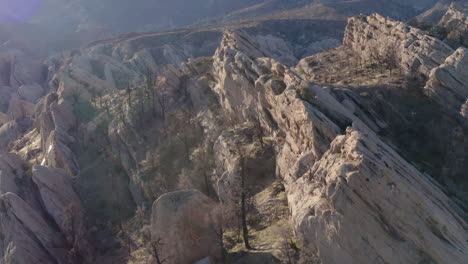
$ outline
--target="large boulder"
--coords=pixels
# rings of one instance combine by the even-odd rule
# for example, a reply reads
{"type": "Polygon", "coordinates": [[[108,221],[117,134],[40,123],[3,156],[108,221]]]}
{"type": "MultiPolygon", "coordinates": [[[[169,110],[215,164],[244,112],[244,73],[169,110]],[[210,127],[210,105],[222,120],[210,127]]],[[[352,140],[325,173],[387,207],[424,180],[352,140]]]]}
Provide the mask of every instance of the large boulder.
{"type": "Polygon", "coordinates": [[[42,96],[43,96],[44,92],[43,88],[39,85],[37,84],[34,84],[30,85],[23,85],[18,88],[18,93],[22,99],[31,103],[36,103],[38,99],[42,96]]]}
{"type": "Polygon", "coordinates": [[[9,103],[8,110],[8,114],[11,120],[15,120],[19,119],[32,117],[34,110],[35,106],[31,103],[21,99],[16,95],[11,98],[11,99],[9,103]]]}
{"type": "Polygon", "coordinates": [[[152,221],[151,226],[153,243],[160,241],[158,251],[162,259],[167,258],[168,264],[191,264],[207,256],[220,257],[220,251],[218,237],[216,233],[215,218],[212,214],[216,204],[209,198],[197,190],[187,190],[168,193],[163,195],[154,202],[152,209],[152,221]]]}
{"type": "Polygon", "coordinates": [[[0,154],[0,194],[4,194],[8,192],[19,193],[19,188],[18,183],[21,183],[24,179],[23,170],[24,166],[24,162],[22,161],[20,157],[15,154],[1,151],[0,154]]]}
{"type": "Polygon", "coordinates": [[[20,134],[20,130],[17,122],[15,121],[9,121],[1,126],[0,129],[0,147],[3,148],[7,147],[10,143],[17,139],[20,134]]]}

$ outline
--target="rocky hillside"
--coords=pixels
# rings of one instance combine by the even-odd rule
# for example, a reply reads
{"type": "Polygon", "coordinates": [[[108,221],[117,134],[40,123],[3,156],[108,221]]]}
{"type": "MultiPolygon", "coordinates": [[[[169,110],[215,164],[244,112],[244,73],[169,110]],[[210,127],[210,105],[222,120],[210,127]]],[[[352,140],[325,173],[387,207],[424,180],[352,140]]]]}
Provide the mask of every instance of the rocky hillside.
{"type": "Polygon", "coordinates": [[[466,36],[468,35],[468,23],[466,19],[468,12],[468,1],[462,0],[464,1],[456,2],[443,1],[424,13],[410,20],[410,24],[412,25],[428,31],[431,35],[443,40],[449,45],[454,48],[461,46],[468,47],[468,40],[466,36]]]}
{"type": "Polygon", "coordinates": [[[349,18],[341,46],[303,59],[295,66],[290,67],[300,57],[291,46],[258,27],[233,28],[222,33],[215,27],[198,31],[183,30],[166,33],[131,34],[98,42],[33,63],[19,57],[1,62],[1,88],[0,219],[0,263],[306,263],[465,263],[468,253],[466,154],[468,79],[467,48],[454,49],[442,41],[404,23],[375,14],[349,18]]]}

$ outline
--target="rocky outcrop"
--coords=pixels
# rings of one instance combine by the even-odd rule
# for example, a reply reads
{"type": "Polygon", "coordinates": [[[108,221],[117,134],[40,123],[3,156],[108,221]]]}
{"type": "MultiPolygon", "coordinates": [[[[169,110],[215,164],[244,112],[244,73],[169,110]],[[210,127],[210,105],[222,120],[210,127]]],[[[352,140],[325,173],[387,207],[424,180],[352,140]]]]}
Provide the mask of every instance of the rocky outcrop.
{"type": "Polygon", "coordinates": [[[353,17],[348,20],[348,25],[346,29],[343,44],[353,50],[367,62],[384,64],[386,60],[395,60],[397,65],[409,73],[420,73],[427,77],[432,69],[444,63],[445,59],[453,53],[453,50],[443,42],[426,34],[421,30],[411,27],[404,23],[385,18],[377,14],[366,17],[362,16],[353,17]]]}
{"type": "MultiPolygon", "coordinates": [[[[440,262],[462,263],[468,249],[465,232],[467,225],[457,212],[450,199],[440,190],[438,185],[419,172],[382,141],[358,118],[350,113],[347,108],[334,99],[326,89],[306,83],[292,71],[270,59],[259,58],[263,53],[255,49],[255,43],[242,33],[228,32],[216,54],[214,64],[218,85],[213,88],[220,96],[220,102],[227,113],[236,115],[238,119],[248,120],[253,115],[259,115],[265,130],[276,136],[277,148],[277,175],[284,180],[294,228],[308,249],[315,250],[324,263],[398,263],[440,262]],[[273,80],[283,82],[283,90],[273,89],[273,80]]],[[[442,59],[450,50],[445,44],[421,34],[419,40],[412,40],[426,46],[416,52],[417,45],[402,51],[408,69],[411,61],[427,60],[427,65],[416,68],[418,72],[425,73],[442,62],[434,63],[434,58],[442,59]],[[442,52],[434,51],[432,44],[442,48],[442,52]]],[[[372,32],[372,21],[381,19],[371,15],[369,25],[365,20],[357,21],[351,20],[348,32],[357,24],[365,23],[366,32],[372,32]]],[[[359,41],[349,35],[344,43],[352,46],[359,41]]],[[[419,34],[418,30],[408,29],[408,35],[399,35],[403,38],[419,34]]],[[[395,25],[395,33],[405,28],[404,24],[395,25]]]]}
{"type": "Polygon", "coordinates": [[[57,168],[65,168],[70,174],[75,175],[78,171],[79,167],[72,152],[69,147],[70,144],[75,141],[74,137],[70,135],[71,129],[76,125],[76,119],[71,106],[69,102],[65,100],[59,100],[56,93],[50,93],[39,102],[36,106],[35,126],[41,134],[41,146],[43,153],[43,160],[41,165],[50,166],[57,168]]]}
{"type": "Polygon", "coordinates": [[[311,167],[310,172],[296,182],[296,189],[292,195],[293,220],[297,225],[298,232],[307,244],[318,250],[323,263],[416,263],[428,262],[441,263],[463,263],[467,253],[466,232],[466,223],[451,206],[451,202],[427,176],[421,174],[371,133],[367,134],[349,128],[346,135],[338,136],[332,143],[329,151],[311,167]],[[345,234],[351,229],[354,235],[345,234]],[[363,227],[360,223],[367,223],[363,227]]]}
{"type": "MultiPolygon", "coordinates": [[[[191,178],[190,173],[203,173],[203,190],[210,194],[209,178],[213,176],[218,197],[223,202],[238,194],[239,176],[244,176],[249,189],[258,195],[276,177],[285,188],[289,210],[284,210],[307,252],[313,252],[325,263],[455,263],[462,263],[468,251],[466,232],[467,224],[452,201],[441,191],[441,187],[394,151],[387,140],[381,140],[376,133],[386,125],[375,110],[371,117],[360,104],[358,93],[341,94],[333,90],[309,83],[293,70],[270,56],[291,60],[291,47],[274,36],[252,37],[241,31],[228,31],[213,57],[186,60],[198,52],[193,46],[163,42],[159,33],[130,34],[112,44],[105,41],[52,58],[48,61],[51,92],[38,101],[34,115],[35,131],[14,145],[15,152],[29,144],[36,158],[42,158],[42,166],[35,166],[31,172],[17,156],[0,153],[0,209],[2,252],[21,263],[33,263],[32,254],[45,262],[62,263],[63,256],[76,263],[92,263],[94,254],[87,235],[85,205],[94,202],[94,210],[120,214],[115,218],[122,220],[120,200],[131,200],[129,193],[112,195],[111,191],[128,184],[133,199],[144,213],[148,201],[154,201],[151,218],[152,250],[157,250],[160,258],[175,264],[190,264],[206,257],[219,257],[221,252],[216,215],[217,204],[199,191],[192,190],[161,193],[181,188],[180,177],[191,178]],[[148,71],[157,76],[154,81],[164,94],[150,103],[151,91],[138,90],[148,71]],[[79,115],[79,107],[88,102],[97,112],[89,119],[79,115]],[[101,195],[98,191],[107,192],[103,208],[93,198],[101,195]],[[86,182],[97,174],[100,184],[86,182]],[[10,248],[18,248],[17,255],[12,254],[10,248]],[[79,191],[72,186],[76,178],[79,191]],[[108,189],[100,189],[109,180],[108,189]],[[80,156],[80,168],[75,155],[80,156]],[[81,145],[91,149],[82,151],[81,145]],[[162,67],[167,63],[178,65],[162,67]]],[[[464,89],[466,61],[464,48],[455,52],[442,42],[404,24],[375,15],[350,19],[344,43],[369,63],[389,63],[388,53],[406,73],[421,74],[429,78],[426,90],[442,104],[449,105],[452,111],[466,115],[467,104],[464,89]]],[[[13,88],[1,89],[8,96],[8,108],[17,109],[18,102],[34,102],[40,95],[27,86],[20,86],[16,96],[13,88]]],[[[278,203],[284,207],[285,199],[263,194],[260,202],[254,201],[258,215],[271,214],[278,203]]],[[[15,116],[29,118],[30,114],[14,110],[15,116]]],[[[10,135],[12,129],[0,128],[0,135],[10,135]]]]}
{"type": "Polygon", "coordinates": [[[43,88],[39,85],[37,84],[34,84],[30,85],[23,85],[18,88],[18,93],[19,95],[22,99],[31,103],[36,103],[39,98],[43,96],[44,92],[43,88]]]}
{"type": "Polygon", "coordinates": [[[462,105],[460,113],[464,118],[468,118],[468,98],[463,105],[462,105]]]}
{"type": "Polygon", "coordinates": [[[8,113],[10,120],[15,120],[25,118],[31,118],[34,112],[34,104],[28,102],[21,99],[16,95],[11,98],[11,99],[9,103],[7,115],[8,113]]]}
{"type": "Polygon", "coordinates": [[[216,205],[212,200],[197,190],[188,190],[186,191],[180,191],[164,194],[153,203],[151,220],[152,238],[154,243],[159,242],[158,249],[160,259],[166,259],[167,263],[190,264],[195,262],[205,257],[220,257],[221,251],[216,228],[216,218],[213,211],[216,205]]]}
{"type": "Polygon", "coordinates": [[[444,63],[430,72],[429,79],[425,87],[426,93],[437,101],[443,106],[447,108],[454,113],[458,113],[462,112],[462,106],[468,98],[468,49],[464,48],[459,48],[450,56],[446,59],[444,63]]]}
{"type": "Polygon", "coordinates": [[[7,147],[7,146],[19,137],[20,133],[20,131],[18,125],[15,121],[9,121],[1,126],[0,129],[0,147],[3,148],[7,147]]]}
{"type": "Polygon", "coordinates": [[[459,3],[453,2],[450,6],[447,11],[436,26],[436,30],[441,31],[442,35],[448,44],[455,48],[461,46],[468,47],[468,2],[463,2],[459,3]]]}
{"type": "Polygon", "coordinates": [[[38,166],[34,167],[31,178],[28,166],[17,154],[1,152],[0,157],[0,179],[1,183],[0,190],[0,230],[1,236],[0,251],[2,255],[2,263],[34,263],[42,261],[46,263],[67,263],[67,261],[77,261],[81,263],[93,263],[94,252],[88,242],[88,233],[84,222],[86,218],[81,203],[72,186],[71,177],[62,169],[55,169],[38,166]],[[34,257],[39,257],[36,261],[30,262],[34,257]]]}
{"type": "Polygon", "coordinates": [[[48,168],[41,166],[35,166],[33,169],[33,174],[32,178],[38,189],[44,206],[49,215],[51,215],[61,232],[65,237],[70,245],[72,245],[75,252],[79,253],[83,261],[90,264],[93,258],[93,253],[91,247],[88,243],[88,233],[84,223],[85,217],[85,213],[83,209],[79,198],[72,187],[72,179],[64,169],[48,168]]]}
{"type": "Polygon", "coordinates": [[[4,194],[8,192],[19,193],[20,191],[18,184],[24,181],[24,174],[23,169],[25,166],[24,162],[16,155],[12,153],[5,152],[1,152],[0,155],[0,194],[4,194]]]}
{"type": "Polygon", "coordinates": [[[60,233],[56,231],[33,209],[23,200],[15,194],[10,193],[0,195],[0,232],[1,236],[0,253],[2,257],[1,263],[9,264],[10,263],[66,263],[67,249],[63,247],[66,243],[60,233]]]}

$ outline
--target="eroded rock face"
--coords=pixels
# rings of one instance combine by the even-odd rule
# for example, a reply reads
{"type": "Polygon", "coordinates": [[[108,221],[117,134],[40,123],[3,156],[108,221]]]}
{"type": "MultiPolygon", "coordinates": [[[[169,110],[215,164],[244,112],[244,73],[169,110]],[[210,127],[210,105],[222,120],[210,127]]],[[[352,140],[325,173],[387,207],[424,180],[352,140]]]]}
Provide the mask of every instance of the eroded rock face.
{"type": "Polygon", "coordinates": [[[43,152],[43,160],[41,165],[43,165],[66,169],[70,174],[75,175],[78,171],[78,165],[72,152],[69,147],[71,143],[75,141],[74,137],[69,134],[76,123],[76,119],[71,106],[69,102],[64,100],[59,100],[56,93],[50,93],[39,102],[36,106],[35,127],[39,130],[41,137],[41,145],[43,152]]]}
{"type": "Polygon", "coordinates": [[[18,183],[21,183],[24,179],[23,170],[24,166],[24,162],[16,155],[12,153],[4,152],[0,152],[0,194],[4,194],[8,192],[19,193],[19,188],[18,183]]]}
{"type": "Polygon", "coordinates": [[[366,17],[362,16],[353,17],[348,20],[348,25],[346,29],[343,44],[352,49],[365,60],[370,62],[383,61],[386,59],[396,60],[398,65],[407,72],[412,73],[421,73],[427,77],[432,69],[444,63],[445,59],[453,53],[452,49],[440,40],[433,37],[429,36],[420,30],[409,26],[402,22],[398,22],[388,18],[385,18],[377,14],[366,17]]]}
{"type": "Polygon", "coordinates": [[[462,112],[462,106],[468,98],[468,49],[464,48],[459,48],[450,56],[446,59],[444,63],[430,72],[429,79],[425,87],[426,93],[437,101],[443,106],[451,110],[452,112],[457,113],[462,112]]]}
{"type": "Polygon", "coordinates": [[[154,202],[152,209],[152,223],[151,225],[153,241],[161,241],[159,249],[161,259],[167,258],[167,262],[176,264],[191,264],[205,257],[219,257],[221,252],[214,222],[215,217],[212,212],[216,205],[212,200],[197,190],[189,190],[168,193],[163,195],[154,202]]]}
{"type": "Polygon", "coordinates": [[[462,46],[468,47],[468,2],[463,2],[459,3],[453,2],[439,22],[436,27],[443,30],[444,36],[447,43],[453,47],[457,47],[462,46]]]}
{"type": "Polygon", "coordinates": [[[16,154],[3,152],[0,155],[0,230],[1,236],[0,251],[2,255],[2,263],[8,264],[13,263],[68,263],[68,261],[79,261],[79,263],[93,263],[94,252],[88,242],[87,231],[85,227],[85,215],[79,199],[72,188],[71,177],[62,169],[55,169],[36,166],[33,170],[32,180],[27,164],[16,154]]]}
{"type": "Polygon", "coordinates": [[[70,245],[74,246],[76,251],[79,252],[84,261],[88,263],[92,261],[93,255],[91,248],[87,241],[88,237],[87,230],[84,223],[85,215],[79,198],[72,187],[71,177],[64,169],[48,168],[41,166],[35,166],[33,169],[33,175],[32,179],[37,186],[45,208],[55,221],[58,226],[70,245]]]}
{"type": "Polygon", "coordinates": [[[9,121],[1,126],[0,129],[0,147],[4,148],[8,146],[8,145],[19,137],[20,133],[18,125],[15,121],[9,121]]]}
{"type": "Polygon", "coordinates": [[[17,96],[13,96],[10,101],[9,103],[8,110],[7,114],[8,113],[10,120],[15,120],[25,118],[31,118],[34,112],[34,104],[31,103],[21,99],[17,96]]]}
{"type": "MultiPolygon", "coordinates": [[[[294,227],[308,249],[315,250],[324,263],[405,263],[440,262],[462,263],[468,249],[465,231],[467,224],[458,214],[450,199],[440,190],[438,185],[419,172],[382,141],[357,117],[351,114],[347,107],[336,101],[326,89],[305,83],[293,72],[269,59],[254,57],[264,55],[253,48],[255,44],[247,42],[248,37],[236,32],[229,32],[215,55],[214,67],[219,81],[214,90],[220,95],[220,103],[228,113],[233,113],[240,119],[248,120],[250,115],[259,114],[266,131],[271,131],[282,144],[277,146],[277,175],[284,180],[294,227]],[[278,92],[271,84],[269,79],[273,76],[285,83],[285,89],[278,92]]],[[[448,54],[451,50],[440,41],[420,35],[421,45],[429,45],[416,52],[417,45],[402,52],[408,65],[411,58],[420,61],[424,56],[435,55],[442,62],[446,53],[432,50],[432,45],[441,46],[448,54]]],[[[426,57],[429,62],[426,66],[418,67],[417,71],[424,73],[438,64],[426,57]]],[[[420,34],[412,29],[408,29],[408,35],[420,34]]],[[[372,24],[367,24],[371,33],[372,24]]],[[[379,19],[373,15],[370,20],[379,19]]],[[[402,24],[394,27],[406,27],[402,24]]]]}
{"type": "Polygon", "coordinates": [[[0,250],[2,257],[1,263],[9,264],[12,263],[65,263],[67,251],[63,246],[67,244],[60,233],[52,229],[46,221],[20,197],[12,193],[7,193],[0,196],[0,232],[2,236],[0,250]]]}
{"type": "Polygon", "coordinates": [[[467,251],[466,234],[466,223],[451,206],[451,202],[428,177],[419,172],[373,135],[349,129],[345,135],[339,136],[332,142],[330,150],[312,166],[310,174],[296,181],[295,203],[291,206],[296,209],[297,214],[293,214],[293,220],[298,226],[299,233],[306,243],[317,249],[324,263],[420,263],[424,262],[445,263],[463,263],[467,251]]]}
{"type": "Polygon", "coordinates": [[[31,84],[33,85],[23,85],[18,88],[18,93],[22,99],[31,103],[36,103],[39,98],[43,95],[44,91],[42,87],[40,85],[36,84],[31,84]]]}

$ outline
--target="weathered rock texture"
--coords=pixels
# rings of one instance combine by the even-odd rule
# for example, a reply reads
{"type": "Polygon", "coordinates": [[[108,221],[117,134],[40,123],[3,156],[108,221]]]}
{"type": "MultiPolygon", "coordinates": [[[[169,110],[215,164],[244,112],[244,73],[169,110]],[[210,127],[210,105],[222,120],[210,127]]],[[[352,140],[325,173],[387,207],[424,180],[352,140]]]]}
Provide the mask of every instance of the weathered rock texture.
{"type": "Polygon", "coordinates": [[[153,241],[160,241],[159,250],[161,259],[167,259],[167,263],[190,264],[208,256],[219,257],[221,252],[219,244],[216,226],[216,217],[213,211],[216,205],[212,200],[197,190],[188,190],[169,193],[163,195],[153,204],[152,213],[152,233],[153,241]]]}
{"type": "MultiPolygon", "coordinates": [[[[352,115],[324,89],[307,83],[283,66],[270,59],[257,57],[263,55],[245,34],[230,32],[224,38],[221,46],[216,53],[214,65],[218,80],[215,90],[220,96],[220,103],[229,113],[233,113],[247,121],[251,115],[260,115],[263,125],[277,137],[277,142],[285,142],[278,146],[277,161],[277,173],[285,182],[293,225],[307,247],[316,250],[324,263],[417,263],[426,261],[462,263],[467,253],[466,230],[467,225],[452,206],[450,199],[439,189],[438,185],[428,179],[392,150],[356,117],[352,115]],[[275,89],[271,79],[283,81],[285,89],[275,89]],[[353,123],[353,128],[345,131],[353,123]]],[[[444,44],[421,33],[421,39],[429,38],[428,46],[418,51],[411,49],[404,50],[406,65],[410,65],[409,61],[418,60],[429,54],[437,53],[441,61],[451,50],[444,44]],[[441,46],[444,52],[435,51],[431,45],[441,46]]],[[[429,66],[417,67],[419,71],[424,72],[437,65],[427,58],[429,66]]],[[[356,40],[351,43],[350,35],[344,42],[357,47],[356,40]]],[[[380,20],[375,15],[365,19],[380,20]]],[[[393,26],[405,28],[404,24],[393,26]]],[[[361,23],[365,18],[356,18],[361,23]]]]}
{"type": "Polygon", "coordinates": [[[55,230],[33,209],[23,200],[15,194],[11,193],[7,193],[0,196],[0,232],[2,236],[1,254],[2,258],[1,263],[9,264],[10,263],[65,263],[67,251],[64,247],[66,243],[60,233],[55,230]]]}
{"type": "Polygon", "coordinates": [[[2,242],[0,246],[0,253],[2,257],[2,263],[66,263],[70,261],[78,261],[82,263],[92,263],[94,255],[92,248],[88,243],[87,231],[84,222],[85,218],[83,209],[80,202],[71,185],[71,178],[61,169],[51,169],[39,166],[34,168],[32,178],[28,171],[28,165],[18,156],[12,153],[0,153],[0,201],[0,220],[1,226],[0,230],[2,242]]]}
{"type": "Polygon", "coordinates": [[[453,2],[450,6],[447,11],[436,26],[436,30],[442,30],[443,36],[446,42],[453,47],[463,46],[468,47],[468,4],[466,1],[459,3],[453,2]]]}
{"type": "MultiPolygon", "coordinates": [[[[307,82],[297,72],[271,57],[292,63],[291,47],[275,37],[267,35],[252,37],[241,31],[227,31],[213,56],[187,60],[198,55],[212,55],[213,44],[220,32],[183,35],[205,48],[198,50],[196,45],[166,41],[164,34],[130,34],[122,38],[94,43],[83,49],[68,52],[48,59],[48,76],[37,76],[14,69],[24,82],[10,80],[11,74],[2,79],[1,101],[2,145],[9,145],[30,163],[37,164],[32,169],[16,155],[0,153],[0,223],[2,227],[0,250],[8,263],[34,263],[33,256],[45,263],[92,263],[94,253],[87,237],[85,203],[103,193],[96,187],[92,195],[87,195],[87,178],[119,188],[127,183],[131,194],[115,193],[116,199],[107,193],[106,212],[120,214],[122,207],[118,199],[132,199],[144,213],[157,196],[152,208],[151,224],[153,243],[158,241],[160,257],[174,264],[192,263],[206,257],[218,257],[222,252],[213,213],[217,204],[198,190],[176,191],[194,185],[209,195],[213,186],[221,201],[227,200],[241,173],[247,174],[246,183],[261,189],[276,177],[282,181],[286,190],[292,226],[307,252],[314,252],[323,263],[390,263],[463,263],[468,253],[466,220],[461,217],[462,212],[438,185],[395,151],[389,139],[383,140],[376,134],[387,125],[377,111],[370,113],[360,104],[358,95],[320,87],[307,82]],[[34,129],[20,140],[10,142],[19,136],[10,121],[19,122],[33,118],[34,129]],[[32,85],[40,77],[50,82],[50,92],[42,98],[32,85]],[[72,184],[76,178],[81,192],[76,192],[72,184]],[[91,114],[79,112],[84,105],[91,114]],[[30,107],[38,100],[34,112],[30,107]],[[244,172],[240,168],[243,154],[244,172]],[[147,73],[154,75],[154,80],[148,78],[147,73]],[[117,184],[115,175],[122,176],[117,184]],[[193,183],[194,178],[205,182],[193,183]],[[210,176],[215,186],[209,185],[210,176]]],[[[405,74],[422,76],[428,94],[453,112],[466,116],[466,49],[455,50],[422,31],[378,15],[354,17],[350,19],[343,43],[367,64],[396,64],[405,74]]],[[[7,62],[0,65],[5,69],[11,66],[7,62]]],[[[458,129],[457,139],[464,137],[458,129]]],[[[101,214],[103,222],[110,220],[101,214]]]]}
{"type": "Polygon", "coordinates": [[[72,186],[72,178],[64,169],[48,168],[41,166],[35,166],[33,169],[33,176],[32,178],[38,189],[44,206],[47,211],[52,217],[62,233],[70,244],[73,245],[74,249],[81,254],[84,259],[81,261],[89,262],[92,260],[93,254],[87,240],[88,238],[87,230],[85,226],[85,214],[80,201],[72,186]]]}
{"type": "Polygon", "coordinates": [[[315,247],[318,251],[324,263],[419,263],[423,262],[446,263],[462,263],[466,257],[467,246],[466,241],[466,223],[451,206],[451,202],[427,176],[421,174],[371,133],[364,134],[350,128],[345,135],[339,136],[332,142],[330,150],[318,161],[313,166],[309,174],[298,181],[298,191],[294,193],[296,204],[292,205],[297,211],[292,217],[298,225],[299,233],[306,243],[315,247]]]}
{"type": "Polygon", "coordinates": [[[407,72],[412,73],[421,73],[427,77],[432,69],[444,63],[445,59],[454,51],[448,45],[437,39],[426,34],[421,30],[411,27],[404,23],[385,18],[377,14],[374,14],[368,17],[360,16],[350,18],[345,33],[343,44],[352,49],[366,61],[375,62],[380,60],[384,61],[388,59],[396,60],[398,65],[407,72]]]}
{"type": "Polygon", "coordinates": [[[462,106],[468,98],[468,50],[465,48],[458,48],[452,55],[447,58],[443,64],[431,71],[428,82],[426,84],[425,88],[427,93],[441,104],[456,113],[462,112],[462,106]]]}

